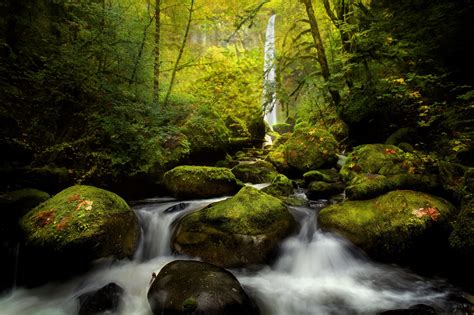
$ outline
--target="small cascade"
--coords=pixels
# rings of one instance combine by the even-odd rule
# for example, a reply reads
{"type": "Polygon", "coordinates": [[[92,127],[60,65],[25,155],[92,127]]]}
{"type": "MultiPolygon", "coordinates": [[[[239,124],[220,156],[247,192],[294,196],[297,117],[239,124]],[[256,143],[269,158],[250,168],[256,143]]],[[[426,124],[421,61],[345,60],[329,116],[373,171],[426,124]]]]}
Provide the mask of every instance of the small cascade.
{"type": "Polygon", "coordinates": [[[278,108],[276,93],[276,60],[275,37],[275,23],[276,15],[272,15],[269,20],[266,33],[264,56],[264,76],[263,99],[263,109],[265,114],[264,119],[272,129],[273,125],[277,123],[277,106],[278,108]]]}

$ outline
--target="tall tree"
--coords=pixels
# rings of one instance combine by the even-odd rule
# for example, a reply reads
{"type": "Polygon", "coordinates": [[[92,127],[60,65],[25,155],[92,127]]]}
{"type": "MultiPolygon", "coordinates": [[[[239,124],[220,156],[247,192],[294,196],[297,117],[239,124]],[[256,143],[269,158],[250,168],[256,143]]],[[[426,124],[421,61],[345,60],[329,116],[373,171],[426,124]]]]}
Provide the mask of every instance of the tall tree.
{"type": "Polygon", "coordinates": [[[191,26],[193,15],[195,9],[194,8],[195,0],[191,0],[190,6],[188,10],[189,11],[188,18],[182,42],[176,60],[175,64],[172,71],[170,83],[166,94],[164,102],[164,106],[166,106],[168,102],[174,83],[181,59],[183,55],[187,42],[189,35],[189,33],[191,26]]]}
{"type": "MultiPolygon", "coordinates": [[[[330,83],[330,72],[326,55],[318,24],[315,15],[311,0],[300,0],[305,6],[310,26],[310,31],[317,51],[318,59],[318,63],[320,64],[322,76],[327,83],[330,83]]],[[[340,102],[340,95],[338,91],[330,86],[329,87],[329,92],[335,105],[338,106],[340,102]]]]}
{"type": "Polygon", "coordinates": [[[161,11],[161,0],[155,0],[155,31],[154,54],[154,73],[153,96],[153,102],[158,105],[159,101],[159,96],[160,74],[160,44],[161,36],[160,38],[161,25],[161,21],[160,17],[161,11]]]}

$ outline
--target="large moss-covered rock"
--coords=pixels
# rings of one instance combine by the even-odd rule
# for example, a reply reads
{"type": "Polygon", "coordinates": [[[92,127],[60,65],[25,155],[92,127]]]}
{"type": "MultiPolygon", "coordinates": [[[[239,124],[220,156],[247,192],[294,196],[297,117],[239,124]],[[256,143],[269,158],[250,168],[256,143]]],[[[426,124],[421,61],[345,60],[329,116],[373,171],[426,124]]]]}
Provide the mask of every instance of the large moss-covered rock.
{"type": "Polygon", "coordinates": [[[295,220],[281,201],[252,187],[246,186],[239,191],[234,197],[211,205],[203,209],[184,216],[177,225],[172,238],[173,249],[179,253],[202,258],[205,261],[224,267],[241,267],[250,264],[263,264],[271,258],[282,239],[290,234],[296,226],[295,220]]]}
{"type": "Polygon", "coordinates": [[[248,162],[240,163],[232,169],[232,173],[240,180],[244,182],[248,182],[256,184],[261,183],[265,183],[272,182],[274,178],[278,175],[278,173],[275,168],[272,164],[266,161],[258,160],[254,162],[248,162]]]}
{"type": "Polygon", "coordinates": [[[438,190],[440,186],[437,175],[436,160],[431,156],[418,152],[405,152],[396,146],[380,144],[369,144],[356,147],[347,157],[343,166],[339,172],[348,185],[347,190],[347,197],[354,200],[372,198],[390,191],[398,189],[414,189],[427,192],[434,192],[438,190]]]}
{"type": "Polygon", "coordinates": [[[319,224],[325,230],[335,232],[345,237],[374,257],[382,260],[409,261],[411,256],[419,257],[436,247],[440,252],[449,232],[447,221],[454,215],[455,209],[450,203],[442,199],[420,192],[403,190],[394,191],[374,199],[363,201],[348,201],[330,206],[322,210],[319,216],[319,224]]]}
{"type": "Polygon", "coordinates": [[[188,314],[203,314],[216,315],[220,314],[235,315],[247,314],[248,315],[259,314],[258,310],[254,304],[245,292],[236,278],[229,271],[207,263],[194,261],[181,261],[177,260],[170,263],[163,267],[154,280],[148,292],[147,297],[153,314],[167,315],[188,314]]]}
{"type": "Polygon", "coordinates": [[[18,219],[42,202],[43,202],[50,198],[50,196],[48,193],[35,189],[21,189],[15,191],[0,193],[0,210],[3,218],[2,223],[5,221],[5,217],[10,218],[18,219]]]}
{"type": "Polygon", "coordinates": [[[178,198],[210,198],[219,196],[230,195],[236,192],[240,187],[234,175],[230,169],[218,167],[198,166],[179,166],[165,173],[164,178],[164,183],[168,191],[174,196],[178,198]]]}
{"type": "Polygon", "coordinates": [[[330,165],[335,162],[336,158],[337,142],[332,134],[323,129],[308,127],[294,129],[295,131],[284,144],[278,147],[270,154],[268,158],[281,172],[286,173],[290,171],[301,174],[321,167],[325,165],[330,165]]]}
{"type": "Polygon", "coordinates": [[[303,174],[303,177],[305,184],[308,184],[315,181],[322,181],[328,183],[335,183],[341,181],[341,179],[337,170],[333,168],[331,169],[326,169],[314,170],[307,172],[303,174]]]}
{"type": "MultiPolygon", "coordinates": [[[[123,199],[111,192],[90,186],[77,185],[64,190],[26,214],[21,220],[21,226],[25,236],[26,246],[26,251],[35,267],[34,272],[41,266],[59,274],[67,269],[72,272],[85,267],[94,260],[107,257],[119,258],[132,257],[138,243],[140,232],[138,221],[134,213],[123,199]]],[[[42,270],[46,275],[51,276],[47,271],[42,270]]]]}

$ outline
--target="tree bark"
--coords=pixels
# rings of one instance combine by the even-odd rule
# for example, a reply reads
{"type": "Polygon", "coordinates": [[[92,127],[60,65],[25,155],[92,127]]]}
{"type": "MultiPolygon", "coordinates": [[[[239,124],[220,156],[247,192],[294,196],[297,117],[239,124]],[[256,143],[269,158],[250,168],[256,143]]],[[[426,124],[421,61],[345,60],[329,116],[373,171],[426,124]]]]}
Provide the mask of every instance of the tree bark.
{"type": "Polygon", "coordinates": [[[164,102],[164,106],[167,106],[169,98],[170,95],[172,90],[181,59],[185,49],[188,38],[193,16],[195,0],[191,0],[189,11],[188,19],[185,31],[175,64],[173,68],[170,82],[165,98],[164,102]]]}
{"type": "Polygon", "coordinates": [[[160,77],[160,39],[161,41],[160,33],[160,29],[161,25],[160,21],[161,5],[161,0],[155,0],[155,30],[154,53],[154,73],[153,96],[153,103],[159,106],[159,99],[160,77]]]}
{"type": "MultiPolygon", "coordinates": [[[[320,33],[318,24],[315,15],[311,0],[300,0],[305,6],[308,18],[310,25],[311,34],[313,38],[318,57],[318,61],[320,65],[323,78],[328,84],[330,81],[330,72],[328,64],[325,50],[320,33]]],[[[336,89],[329,87],[329,92],[335,105],[338,106],[340,102],[340,94],[336,89]]]]}

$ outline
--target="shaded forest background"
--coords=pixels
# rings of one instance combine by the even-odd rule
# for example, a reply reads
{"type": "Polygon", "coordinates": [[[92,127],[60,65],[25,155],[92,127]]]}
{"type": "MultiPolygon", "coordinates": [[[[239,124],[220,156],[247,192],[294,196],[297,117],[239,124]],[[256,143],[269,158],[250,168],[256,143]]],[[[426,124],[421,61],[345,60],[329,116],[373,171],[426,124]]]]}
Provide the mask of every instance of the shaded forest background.
{"type": "Polygon", "coordinates": [[[473,116],[474,111],[473,66],[473,1],[422,0],[408,1],[319,0],[313,4],[326,52],[330,76],[324,77],[309,27],[305,7],[308,1],[216,1],[166,0],[157,2],[122,0],[69,1],[65,0],[3,1],[0,5],[0,152],[0,173],[2,191],[34,186],[53,194],[75,182],[106,187],[125,196],[142,196],[155,192],[164,171],[183,163],[212,164],[241,149],[260,144],[265,132],[261,110],[263,71],[263,44],[266,24],[270,14],[277,13],[278,96],[286,114],[280,119],[291,124],[324,125],[349,131],[338,139],[342,148],[363,143],[386,142],[389,136],[393,145],[408,141],[418,149],[432,151],[447,160],[474,167],[473,116]],[[159,97],[152,95],[156,78],[156,54],[159,50],[159,97]],[[160,3],[160,24],[155,24],[156,3],[160,3]],[[158,28],[161,36],[158,47],[155,34],[158,28]],[[333,91],[339,94],[340,100],[335,101],[333,91]]]}

